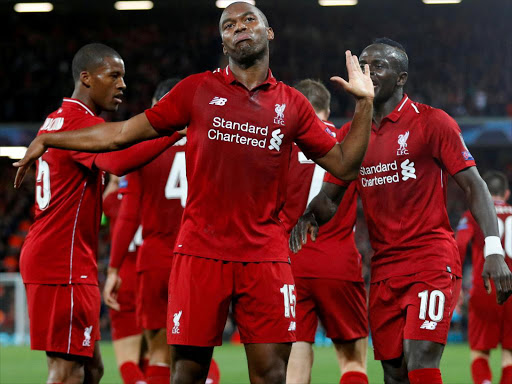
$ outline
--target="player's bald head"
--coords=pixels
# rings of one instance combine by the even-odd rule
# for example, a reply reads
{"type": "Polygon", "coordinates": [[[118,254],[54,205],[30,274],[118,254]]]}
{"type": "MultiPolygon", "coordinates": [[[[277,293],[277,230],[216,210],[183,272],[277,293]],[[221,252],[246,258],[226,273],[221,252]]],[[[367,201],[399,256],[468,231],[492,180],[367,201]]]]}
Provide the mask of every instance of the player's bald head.
{"type": "Polygon", "coordinates": [[[227,17],[228,18],[231,12],[238,8],[246,8],[248,12],[252,12],[258,16],[263,22],[268,29],[269,25],[268,20],[264,14],[260,9],[253,5],[249,3],[243,1],[239,1],[231,4],[225,8],[221,15],[219,22],[219,29],[222,35],[222,25],[227,17]]]}
{"type": "Polygon", "coordinates": [[[397,72],[408,72],[408,68],[409,62],[407,54],[403,45],[393,40],[386,37],[375,39],[370,46],[366,47],[365,50],[370,47],[378,46],[384,50],[387,57],[392,58],[395,63],[397,67],[397,72]]]}
{"type": "Polygon", "coordinates": [[[80,79],[80,72],[85,71],[92,72],[104,63],[104,59],[108,57],[122,59],[118,52],[106,45],[99,43],[92,43],[84,46],[78,50],[73,59],[72,64],[72,74],[75,82],[80,79]]]}

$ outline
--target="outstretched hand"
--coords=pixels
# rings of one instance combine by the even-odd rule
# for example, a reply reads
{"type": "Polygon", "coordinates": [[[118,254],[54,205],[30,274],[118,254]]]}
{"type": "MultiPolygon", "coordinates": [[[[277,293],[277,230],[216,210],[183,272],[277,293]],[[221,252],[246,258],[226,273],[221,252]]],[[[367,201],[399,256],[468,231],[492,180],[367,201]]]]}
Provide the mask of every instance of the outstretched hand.
{"type": "Polygon", "coordinates": [[[496,254],[488,256],[485,260],[482,276],[487,293],[490,294],[492,291],[490,280],[493,280],[496,290],[496,296],[498,304],[503,304],[512,293],[512,274],[507,265],[502,255],[496,254]]]}
{"type": "Polygon", "coordinates": [[[18,168],[15,178],[14,184],[14,188],[19,188],[24,178],[26,173],[33,163],[46,152],[47,149],[44,145],[40,135],[32,141],[27,150],[24,157],[20,160],[14,163],[13,162],[13,166],[18,168]]]}
{"type": "Polygon", "coordinates": [[[374,98],[374,88],[373,83],[370,77],[370,72],[368,64],[364,65],[364,73],[361,68],[357,56],[351,54],[350,50],[346,50],[346,64],[348,75],[348,82],[339,76],[334,76],[329,79],[342,86],[345,90],[347,92],[354,96],[356,99],[369,98],[374,98]]]}
{"type": "Polygon", "coordinates": [[[316,241],[316,238],[318,234],[319,226],[313,214],[309,213],[311,214],[306,214],[300,217],[297,223],[291,232],[289,240],[289,246],[292,252],[296,253],[303,248],[301,246],[307,243],[307,236],[309,232],[312,241],[316,241]]]}

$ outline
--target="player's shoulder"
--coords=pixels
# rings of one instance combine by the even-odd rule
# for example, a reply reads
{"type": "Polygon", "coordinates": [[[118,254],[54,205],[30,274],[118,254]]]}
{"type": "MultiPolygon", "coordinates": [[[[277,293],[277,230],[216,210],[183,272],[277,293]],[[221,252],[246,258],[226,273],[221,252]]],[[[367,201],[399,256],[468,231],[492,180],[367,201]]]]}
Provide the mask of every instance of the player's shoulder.
{"type": "Polygon", "coordinates": [[[105,122],[103,118],[95,115],[91,110],[80,105],[69,104],[72,101],[68,101],[68,104],[63,104],[63,105],[53,112],[49,114],[41,126],[39,130],[40,133],[75,130],[105,122]]]}
{"type": "Polygon", "coordinates": [[[431,123],[442,122],[455,122],[455,120],[445,111],[439,108],[434,107],[430,105],[425,104],[416,102],[411,102],[411,106],[415,109],[415,111],[419,118],[427,121],[431,123]]]}

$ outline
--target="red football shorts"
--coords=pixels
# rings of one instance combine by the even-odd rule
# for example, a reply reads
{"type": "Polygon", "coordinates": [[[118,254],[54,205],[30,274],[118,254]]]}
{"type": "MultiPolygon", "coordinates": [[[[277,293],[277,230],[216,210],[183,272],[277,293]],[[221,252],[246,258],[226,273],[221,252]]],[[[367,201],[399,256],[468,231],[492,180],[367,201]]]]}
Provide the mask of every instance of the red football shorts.
{"type": "Polygon", "coordinates": [[[130,336],[137,335],[142,333],[142,328],[138,324],[137,318],[136,311],[123,311],[125,310],[117,311],[109,308],[109,314],[111,322],[111,330],[112,340],[114,341],[125,338],[130,336]]]}
{"type": "Polygon", "coordinates": [[[314,278],[305,278],[295,277],[297,304],[297,311],[296,315],[297,327],[296,333],[297,341],[314,342],[319,317],[326,331],[327,336],[337,342],[344,342],[368,336],[367,296],[364,282],[353,282],[334,279],[314,278]]]}
{"type": "Polygon", "coordinates": [[[282,343],[295,341],[295,306],[296,302],[293,278],[290,265],[282,262],[230,262],[179,254],[175,254],[169,285],[169,298],[167,336],[169,344],[207,347],[222,345],[222,335],[231,305],[235,322],[239,328],[241,343],[282,343]]]}
{"type": "Polygon", "coordinates": [[[164,267],[157,269],[138,272],[137,312],[137,317],[142,328],[149,330],[165,329],[167,324],[168,286],[171,269],[168,267],[164,267]]]}
{"type": "Polygon", "coordinates": [[[135,262],[130,256],[125,258],[125,261],[122,265],[119,271],[119,276],[122,282],[119,290],[117,300],[119,303],[122,311],[126,311],[130,312],[136,310],[136,299],[137,283],[138,279],[136,269],[135,262]]]}
{"type": "Polygon", "coordinates": [[[98,286],[77,284],[73,285],[56,285],[26,284],[27,301],[30,323],[31,349],[91,357],[93,356],[95,341],[100,339],[99,324],[101,298],[98,286]]]}
{"type": "Polygon", "coordinates": [[[512,300],[508,300],[502,305],[498,305],[496,301],[494,283],[491,282],[492,286],[492,293],[488,295],[483,285],[482,278],[476,280],[472,289],[469,304],[468,336],[470,348],[474,350],[486,351],[495,348],[501,343],[503,349],[512,349],[512,300]]]}
{"type": "Polygon", "coordinates": [[[375,360],[388,360],[400,357],[402,355],[404,339],[423,340],[446,344],[447,337],[453,311],[459,296],[461,287],[461,279],[445,271],[425,271],[412,275],[393,277],[371,284],[370,289],[369,312],[370,326],[374,348],[375,360]]]}

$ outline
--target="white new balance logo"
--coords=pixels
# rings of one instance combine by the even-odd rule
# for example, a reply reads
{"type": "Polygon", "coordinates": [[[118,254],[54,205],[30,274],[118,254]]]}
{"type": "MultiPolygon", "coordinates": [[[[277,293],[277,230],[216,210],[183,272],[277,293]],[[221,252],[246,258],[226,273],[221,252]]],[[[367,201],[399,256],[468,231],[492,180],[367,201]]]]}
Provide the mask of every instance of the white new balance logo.
{"type": "Polygon", "coordinates": [[[279,129],[276,130],[272,132],[272,137],[270,140],[270,144],[268,148],[271,150],[273,149],[277,151],[281,150],[280,149],[280,145],[282,144],[282,140],[284,136],[284,134],[281,134],[281,130],[279,129]]]}
{"type": "Polygon", "coordinates": [[[423,324],[420,327],[420,329],[433,330],[435,330],[438,323],[434,321],[431,321],[425,320],[423,324]]]}
{"type": "Polygon", "coordinates": [[[401,163],[402,173],[402,180],[406,181],[410,178],[414,178],[415,179],[417,178],[415,172],[415,166],[414,168],[415,163],[409,161],[411,160],[407,159],[401,163]]]}
{"type": "Polygon", "coordinates": [[[289,326],[288,331],[296,331],[296,323],[295,321],[291,321],[289,326]]]}
{"type": "Polygon", "coordinates": [[[212,105],[224,106],[226,104],[227,100],[226,98],[223,98],[215,96],[210,102],[209,104],[212,105]]]}

